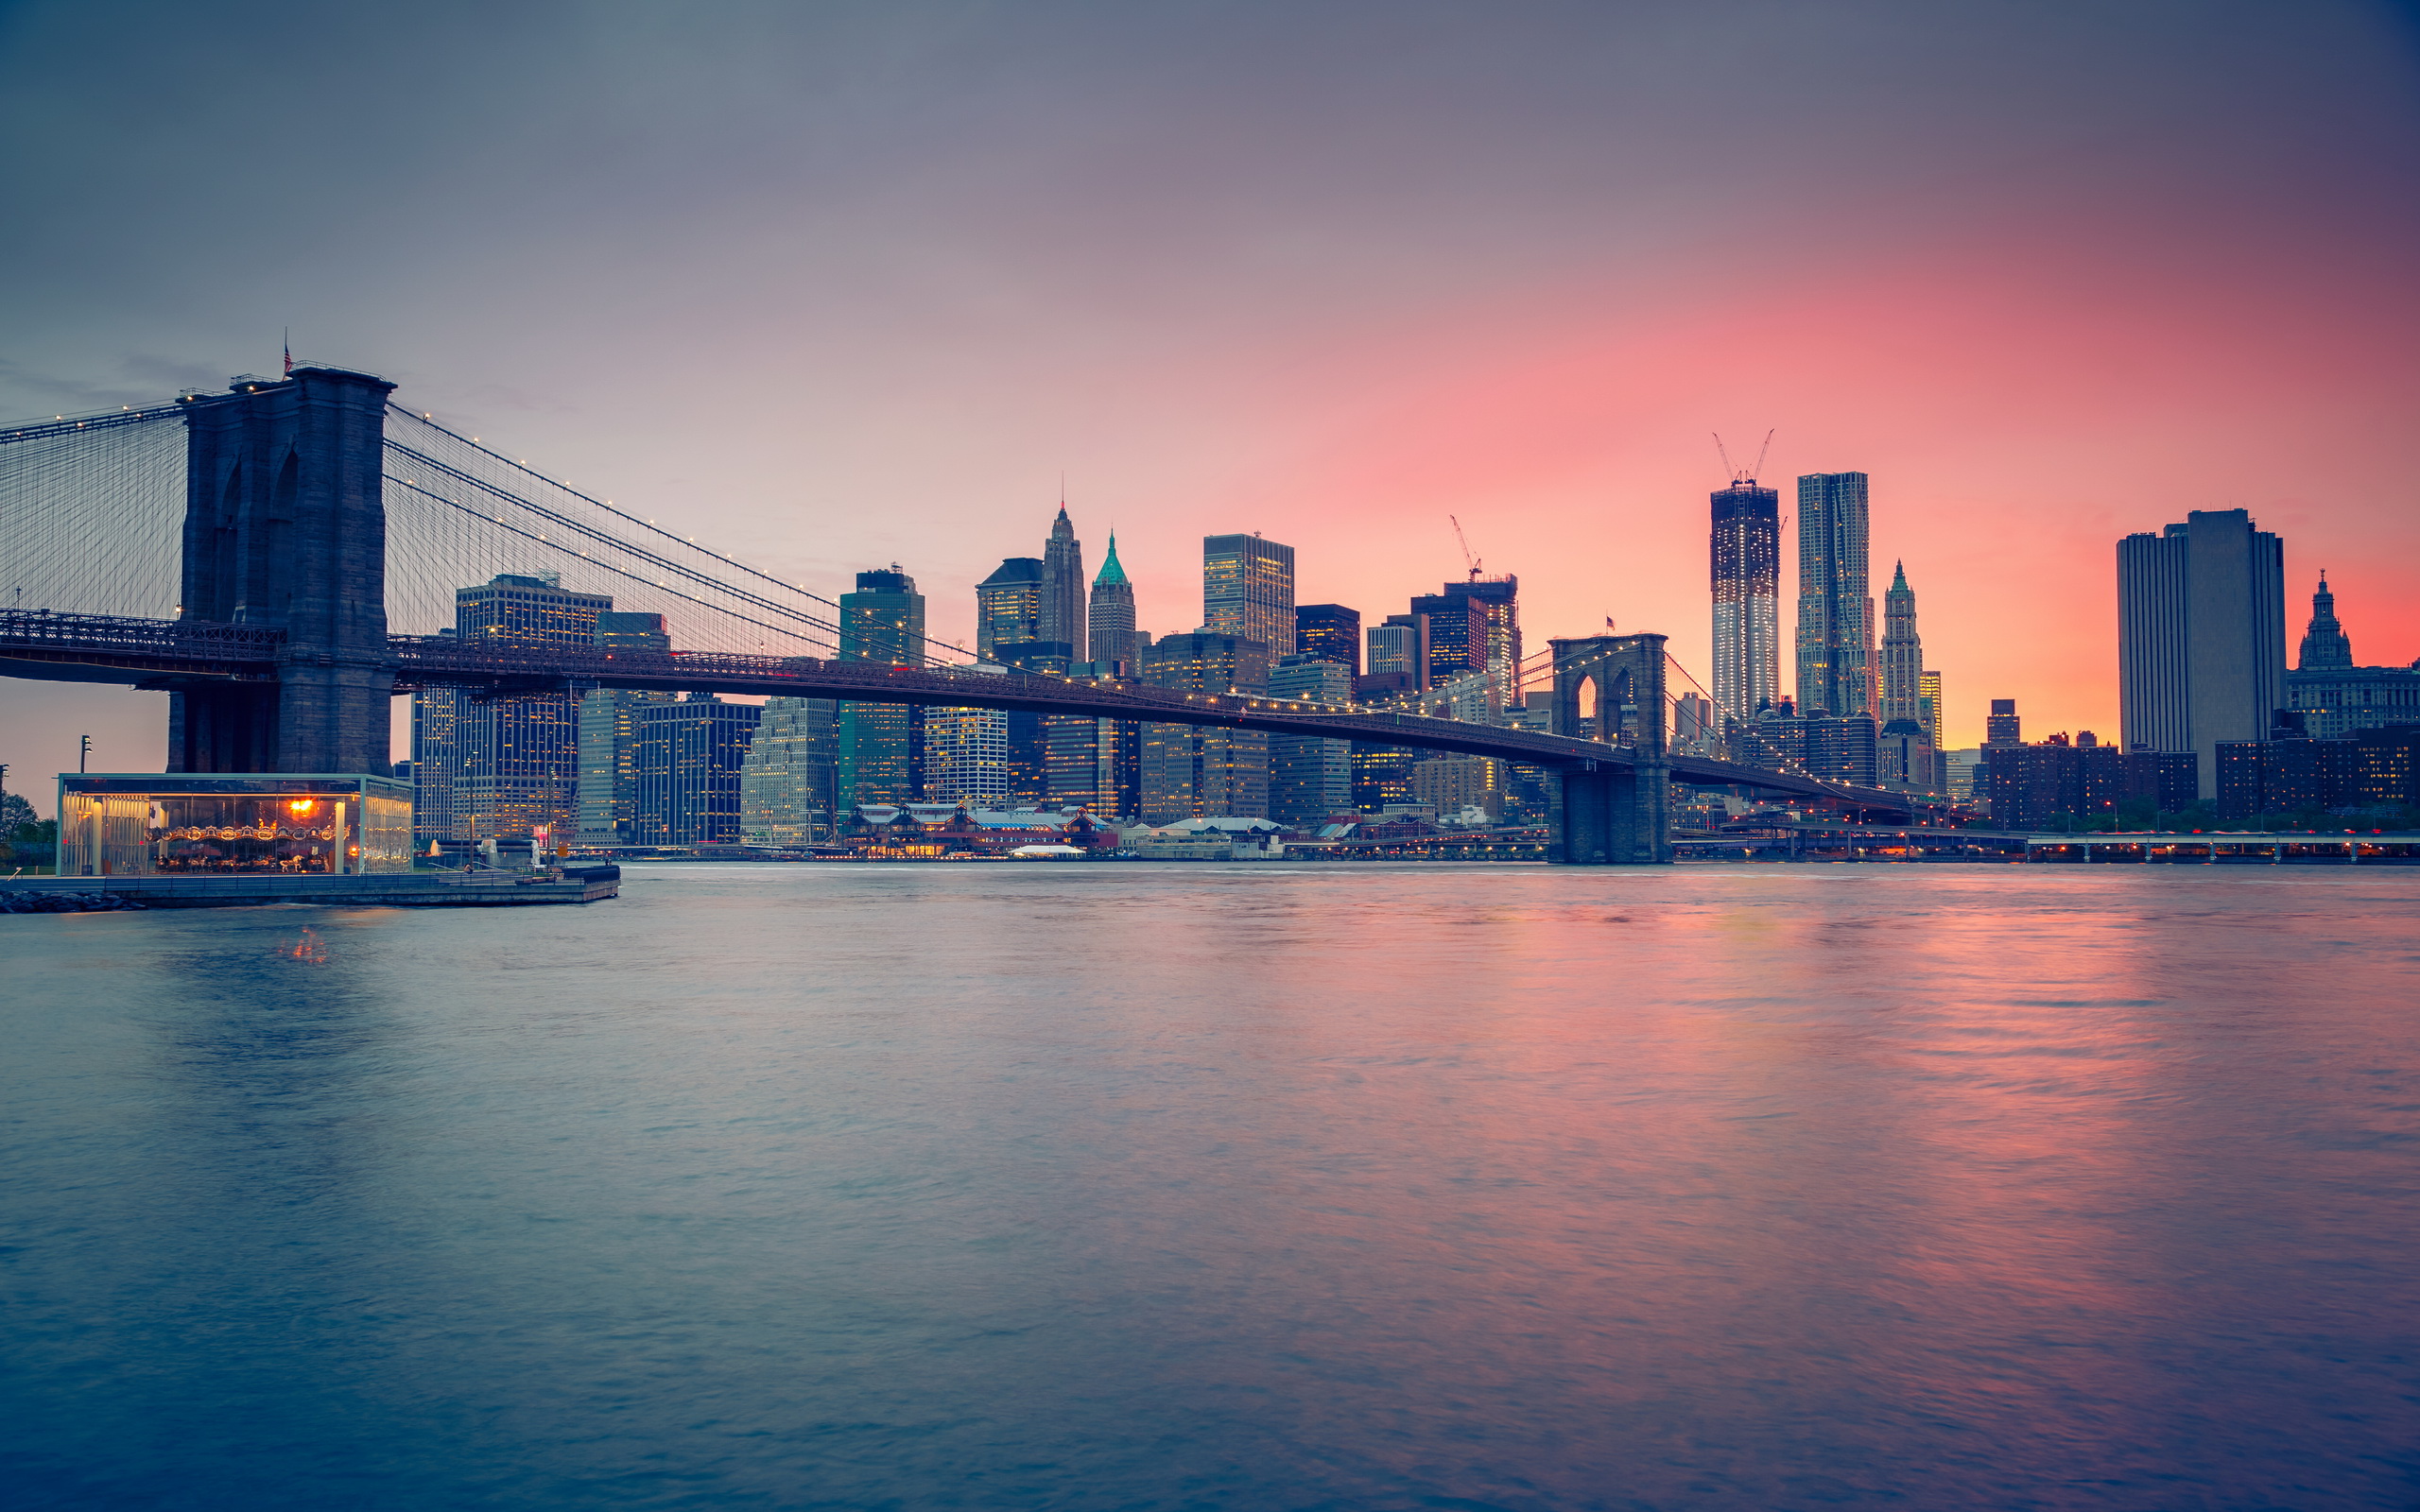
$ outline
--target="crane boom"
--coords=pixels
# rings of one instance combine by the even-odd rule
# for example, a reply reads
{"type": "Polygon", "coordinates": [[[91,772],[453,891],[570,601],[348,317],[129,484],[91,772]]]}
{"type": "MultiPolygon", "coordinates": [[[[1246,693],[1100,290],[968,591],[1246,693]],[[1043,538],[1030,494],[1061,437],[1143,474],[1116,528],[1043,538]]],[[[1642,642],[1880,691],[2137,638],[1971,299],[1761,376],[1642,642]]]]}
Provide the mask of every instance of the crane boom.
{"type": "Polygon", "coordinates": [[[1449,522],[1452,525],[1459,544],[1466,562],[1469,581],[1476,582],[1480,578],[1482,563],[1472,553],[1457,517],[1449,512],[1449,522]]]}

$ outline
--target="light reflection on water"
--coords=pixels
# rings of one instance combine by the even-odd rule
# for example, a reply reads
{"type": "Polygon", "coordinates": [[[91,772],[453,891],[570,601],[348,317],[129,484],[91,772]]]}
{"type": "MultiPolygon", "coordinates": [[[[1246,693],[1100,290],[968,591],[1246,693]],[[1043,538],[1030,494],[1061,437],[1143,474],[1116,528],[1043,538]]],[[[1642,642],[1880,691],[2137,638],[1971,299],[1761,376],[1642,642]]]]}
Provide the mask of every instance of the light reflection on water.
{"type": "Polygon", "coordinates": [[[2091,868],[1308,868],[1167,866],[632,868],[622,901],[583,909],[26,916],[5,920],[6,1343],[0,1469],[37,1505],[969,1507],[2409,1507],[2420,1499],[2420,871],[2091,868]]]}

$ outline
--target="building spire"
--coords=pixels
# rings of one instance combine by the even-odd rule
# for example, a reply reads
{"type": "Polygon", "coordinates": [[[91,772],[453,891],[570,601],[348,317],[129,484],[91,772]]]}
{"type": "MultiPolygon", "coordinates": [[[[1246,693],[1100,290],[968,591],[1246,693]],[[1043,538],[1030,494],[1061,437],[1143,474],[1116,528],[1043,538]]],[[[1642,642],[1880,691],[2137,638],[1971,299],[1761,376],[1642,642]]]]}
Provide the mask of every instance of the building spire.
{"type": "Polygon", "coordinates": [[[1106,583],[1113,584],[1123,584],[1129,582],[1117,557],[1116,539],[1114,530],[1110,534],[1106,555],[1099,572],[1095,580],[1096,585],[1106,583]]]}

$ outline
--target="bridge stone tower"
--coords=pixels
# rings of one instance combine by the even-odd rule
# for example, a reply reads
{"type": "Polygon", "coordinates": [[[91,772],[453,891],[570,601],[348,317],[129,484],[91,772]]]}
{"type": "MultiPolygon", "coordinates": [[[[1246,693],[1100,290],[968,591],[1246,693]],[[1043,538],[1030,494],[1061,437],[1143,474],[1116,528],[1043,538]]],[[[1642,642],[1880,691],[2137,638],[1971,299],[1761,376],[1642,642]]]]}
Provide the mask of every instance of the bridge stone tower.
{"type": "Polygon", "coordinates": [[[386,645],[383,434],[386,401],[394,385],[368,374],[305,367],[279,382],[240,382],[237,401],[191,405],[188,414],[188,474],[181,618],[276,627],[285,634],[273,684],[172,687],[167,770],[189,772],[388,773],[392,675],[386,645]]]}
{"type": "Polygon", "coordinates": [[[1552,640],[1554,733],[1617,743],[1634,751],[1635,764],[1626,768],[1605,765],[1564,773],[1552,804],[1548,850],[1550,861],[1581,865],[1662,864],[1670,862],[1669,766],[1667,723],[1665,635],[1646,634],[1552,640]]]}

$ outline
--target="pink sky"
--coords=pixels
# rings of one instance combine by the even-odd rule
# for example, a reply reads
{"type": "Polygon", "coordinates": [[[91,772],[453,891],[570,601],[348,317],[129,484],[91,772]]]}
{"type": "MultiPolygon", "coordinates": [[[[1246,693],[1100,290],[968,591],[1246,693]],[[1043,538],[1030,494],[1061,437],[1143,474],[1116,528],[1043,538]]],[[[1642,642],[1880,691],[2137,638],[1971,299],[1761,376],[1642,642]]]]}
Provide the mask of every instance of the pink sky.
{"type": "MultiPolygon", "coordinates": [[[[401,399],[778,574],[836,595],[858,568],[901,561],[926,590],[937,633],[969,634],[973,587],[1003,556],[1038,554],[1062,478],[1094,565],[1115,523],[1150,630],[1198,624],[1200,537],[1255,528],[1298,547],[1300,594],[1382,615],[1462,571],[1446,515],[1458,515],[1490,571],[1519,574],[1527,636],[1657,629],[1702,677],[1707,662],[1705,493],[1724,480],[1708,431],[1749,454],[1774,428],[1766,483],[1850,469],[1872,475],[1875,592],[1905,558],[1956,745],[1975,743],[1989,697],[2017,697],[2031,733],[2116,727],[2113,542],[2204,507],[2242,507],[2285,538],[2292,633],[2325,566],[2362,662],[2420,657],[2420,525],[2406,439],[2419,406],[2420,46],[2391,6],[2147,3],[2093,12],[1877,2],[1855,7],[1418,7],[735,8],[683,19],[605,9],[431,8],[406,25],[292,7],[256,28],[160,6],[128,27],[53,3],[0,16],[0,126],[46,147],[0,168],[27,233],[0,249],[0,414],[118,404],[272,366],[286,326],[299,354],[395,377],[401,399]],[[186,128],[251,98],[295,119],[360,115],[372,132],[251,132],[241,154],[186,128]]],[[[113,767],[157,765],[157,696],[0,684],[0,761],[52,772],[92,729],[113,767]]]]}

